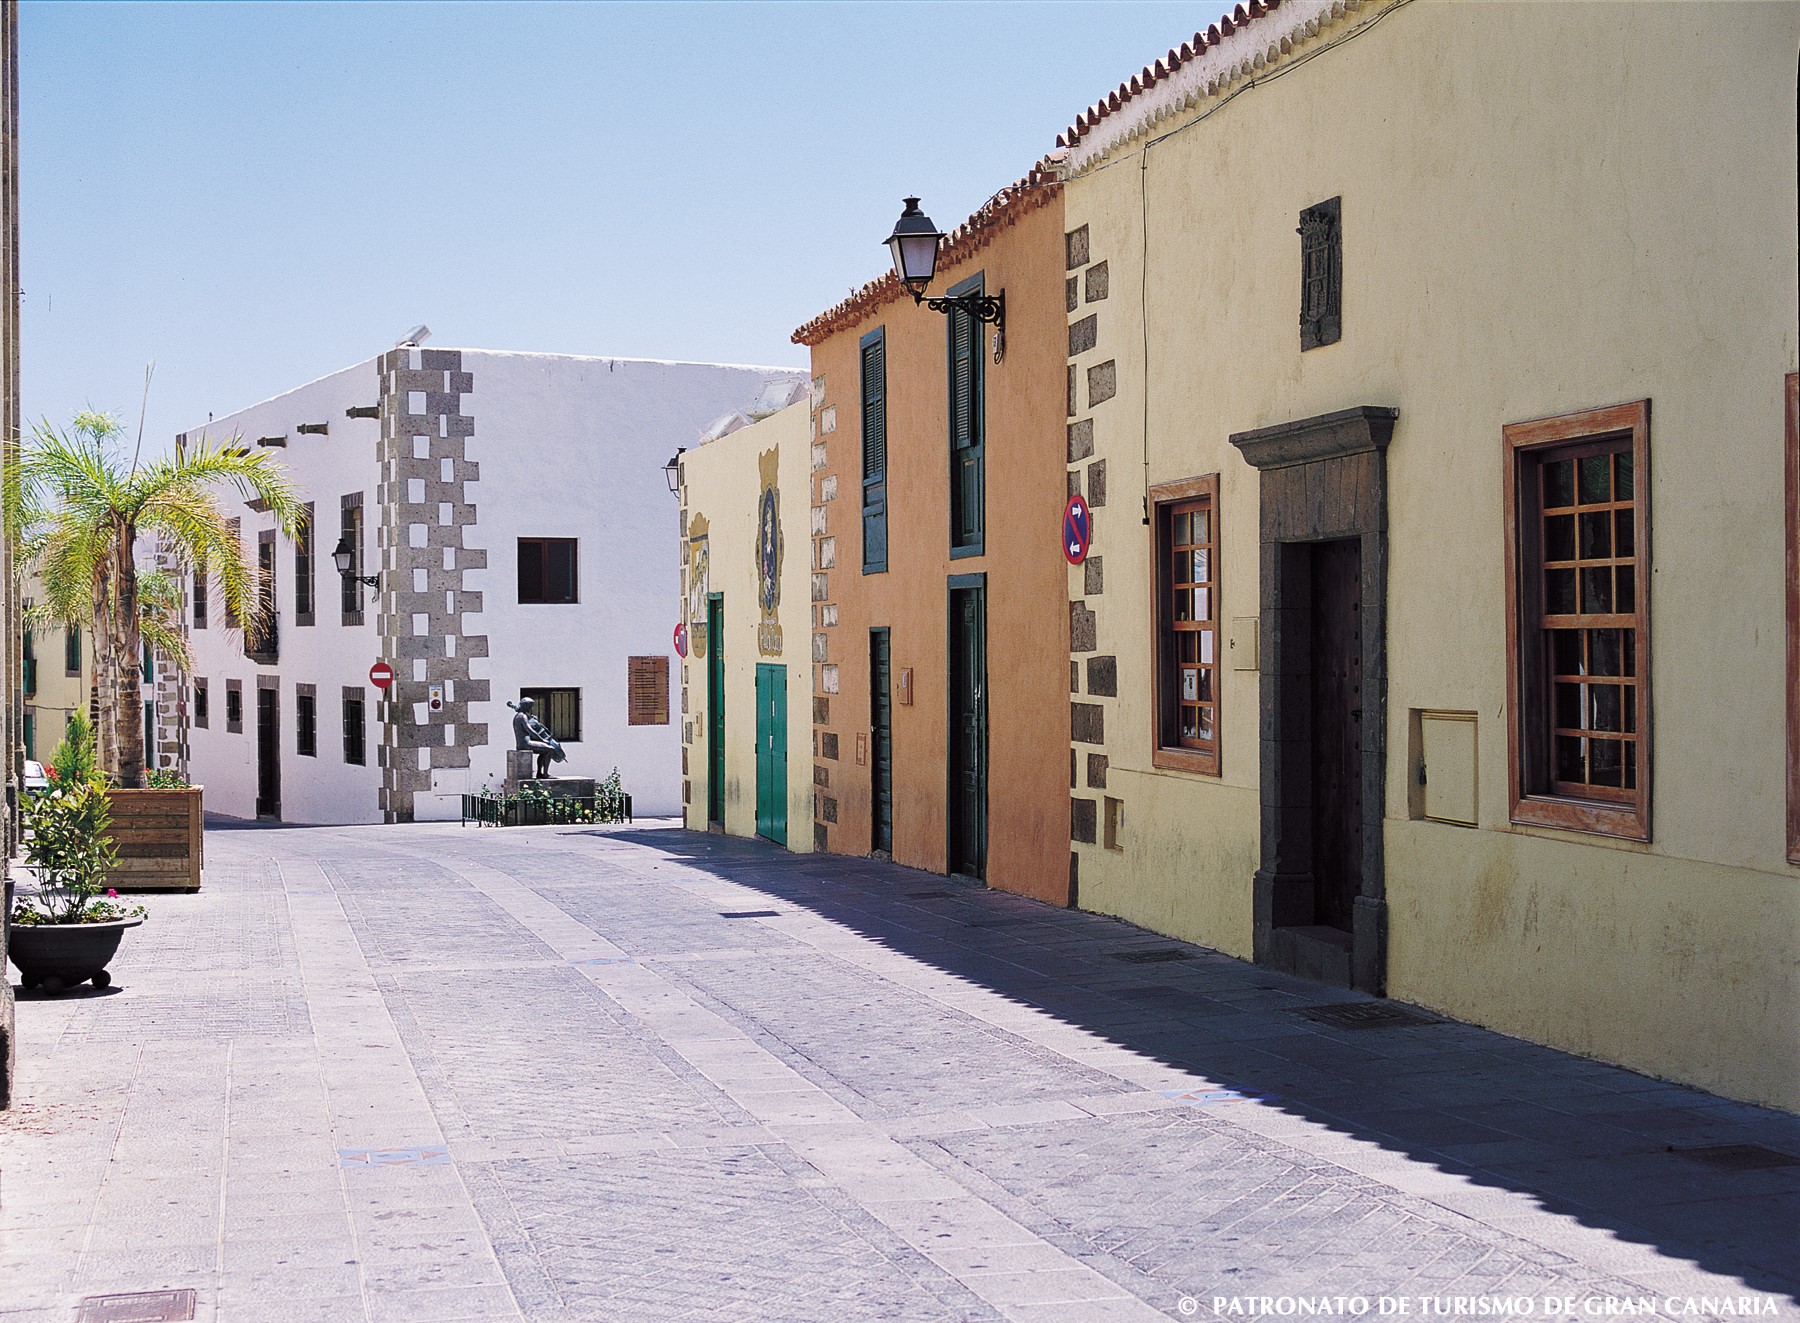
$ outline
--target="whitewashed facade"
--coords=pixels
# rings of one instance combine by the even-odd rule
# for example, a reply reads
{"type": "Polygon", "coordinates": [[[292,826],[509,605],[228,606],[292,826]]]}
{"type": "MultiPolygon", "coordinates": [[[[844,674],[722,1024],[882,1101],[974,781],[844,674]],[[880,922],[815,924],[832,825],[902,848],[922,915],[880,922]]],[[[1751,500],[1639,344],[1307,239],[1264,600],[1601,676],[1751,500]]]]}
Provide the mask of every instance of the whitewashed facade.
{"type": "MultiPolygon", "coordinates": [[[[227,623],[213,584],[203,607],[191,583],[187,615],[196,661],[173,714],[163,711],[161,748],[184,749],[189,777],[206,786],[209,812],[303,823],[358,823],[456,818],[462,793],[502,779],[514,702],[524,689],[556,690],[566,718],[574,691],[580,730],[558,772],[603,777],[616,765],[641,817],[680,812],[680,693],[667,692],[655,725],[628,721],[628,679],[636,659],[658,658],[678,677],[671,641],[678,595],[678,511],[662,466],[708,424],[773,382],[803,379],[788,369],[404,346],[208,424],[206,434],[275,447],[314,512],[310,552],[273,532],[273,517],[232,496],[248,555],[273,557],[277,616],[274,647],[246,656],[243,632],[227,623]],[[357,543],[361,573],[378,576],[378,588],[344,587],[330,557],[346,530],[357,543]],[[391,665],[396,679],[385,695],[369,679],[377,660],[391,665]],[[362,702],[362,762],[355,761],[355,701],[362,702]],[[544,570],[520,577],[522,555],[544,570]],[[307,709],[313,738],[303,752],[307,709]]],[[[660,667],[639,661],[639,721],[645,717],[642,675],[660,667]]]]}

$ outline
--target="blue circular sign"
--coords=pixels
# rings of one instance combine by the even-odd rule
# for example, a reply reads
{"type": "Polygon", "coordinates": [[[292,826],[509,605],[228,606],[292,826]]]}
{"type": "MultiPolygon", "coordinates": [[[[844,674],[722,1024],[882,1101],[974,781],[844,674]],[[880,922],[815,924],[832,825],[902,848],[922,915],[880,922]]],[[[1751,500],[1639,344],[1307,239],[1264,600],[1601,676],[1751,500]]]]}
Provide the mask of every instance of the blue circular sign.
{"type": "Polygon", "coordinates": [[[1084,561],[1091,543],[1093,518],[1090,508],[1079,493],[1070,497],[1065,508],[1062,533],[1063,539],[1063,548],[1066,558],[1071,565],[1079,565],[1084,561]]]}

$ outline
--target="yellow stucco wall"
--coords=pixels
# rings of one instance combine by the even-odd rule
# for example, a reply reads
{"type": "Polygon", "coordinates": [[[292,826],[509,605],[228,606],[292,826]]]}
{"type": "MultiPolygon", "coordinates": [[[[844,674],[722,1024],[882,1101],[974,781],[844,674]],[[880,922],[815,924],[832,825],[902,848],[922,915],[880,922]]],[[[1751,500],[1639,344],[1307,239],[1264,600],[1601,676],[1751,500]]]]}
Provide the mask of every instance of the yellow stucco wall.
{"type": "MultiPolygon", "coordinates": [[[[811,429],[809,405],[804,399],[774,415],[687,452],[682,460],[686,522],[701,518],[707,523],[709,592],[723,594],[725,625],[725,745],[724,830],[731,835],[756,836],[755,676],[757,664],[783,664],[788,676],[787,846],[796,853],[813,850],[810,581],[811,429]],[[782,546],[778,616],[782,636],[780,656],[759,653],[758,627],[763,622],[757,591],[757,542],[763,466],[772,451],[778,489],[782,546]]],[[[708,780],[707,735],[707,661],[691,648],[682,670],[686,826],[707,830],[708,780]]],[[[694,628],[687,589],[692,567],[683,565],[682,617],[694,628]]]]}
{"type": "Polygon", "coordinates": [[[1070,180],[1065,224],[1089,229],[1090,263],[1108,262],[1111,294],[1069,315],[1099,314],[1097,342],[1073,366],[1116,362],[1118,394],[1080,410],[1110,471],[1110,507],[1097,513],[1093,553],[1105,559],[1103,594],[1073,569],[1069,593],[1097,612],[1099,653],[1118,656],[1118,698],[1106,698],[1107,793],[1125,804],[1118,851],[1080,844],[1080,904],[1249,957],[1259,835],[1258,675],[1222,666],[1222,775],[1213,778],[1151,769],[1149,537],[1140,520],[1144,485],[1220,474],[1222,635],[1258,610],[1258,476],[1228,442],[1229,434],[1367,404],[1399,408],[1391,449],[1386,830],[1390,993],[1482,1024],[1755,1101],[1800,1109],[1800,873],[1784,862],[1782,381],[1797,366],[1795,81],[1800,5],[1415,3],[1358,5],[1222,100],[1205,99],[1070,180]],[[1651,398],[1653,839],[1646,845],[1508,825],[1502,425],[1642,398],[1651,398]],[[1477,712],[1479,820],[1476,830],[1409,820],[1409,709],[1477,712]],[[1300,353],[1298,213],[1334,195],[1343,198],[1343,340],[1300,353]]]}

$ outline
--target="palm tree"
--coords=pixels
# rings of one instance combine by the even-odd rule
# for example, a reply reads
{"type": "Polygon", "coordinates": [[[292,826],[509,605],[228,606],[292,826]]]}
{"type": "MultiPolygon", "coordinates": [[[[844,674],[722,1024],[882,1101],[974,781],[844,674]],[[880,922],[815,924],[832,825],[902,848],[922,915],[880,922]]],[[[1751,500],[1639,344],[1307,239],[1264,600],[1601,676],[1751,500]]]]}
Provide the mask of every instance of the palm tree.
{"type": "Polygon", "coordinates": [[[292,537],[305,515],[290,477],[266,452],[203,437],[168,456],[125,464],[122,427],[113,415],[83,411],[65,432],[39,422],[4,484],[9,527],[18,531],[21,566],[36,569],[45,596],[36,613],[66,624],[90,623],[94,642],[100,767],[122,787],[139,787],[145,777],[140,658],[146,640],[182,669],[188,657],[180,629],[180,584],[164,573],[139,570],[135,557],[139,534],[159,537],[182,571],[204,571],[231,616],[251,627],[261,626],[270,607],[239,539],[213,493],[221,482],[263,502],[279,530],[292,537]]]}

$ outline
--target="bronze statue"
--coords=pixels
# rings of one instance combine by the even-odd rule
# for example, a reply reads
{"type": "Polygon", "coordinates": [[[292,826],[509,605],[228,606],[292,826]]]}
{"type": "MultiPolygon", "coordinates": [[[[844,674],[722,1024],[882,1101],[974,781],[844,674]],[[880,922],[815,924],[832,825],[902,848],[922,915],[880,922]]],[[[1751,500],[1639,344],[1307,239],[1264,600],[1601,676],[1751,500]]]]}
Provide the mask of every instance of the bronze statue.
{"type": "Polygon", "coordinates": [[[536,755],[536,778],[541,779],[548,777],[551,762],[562,762],[567,757],[561,745],[532,711],[534,700],[523,696],[518,704],[508,701],[506,705],[515,712],[513,723],[516,749],[533,751],[536,755]]]}

